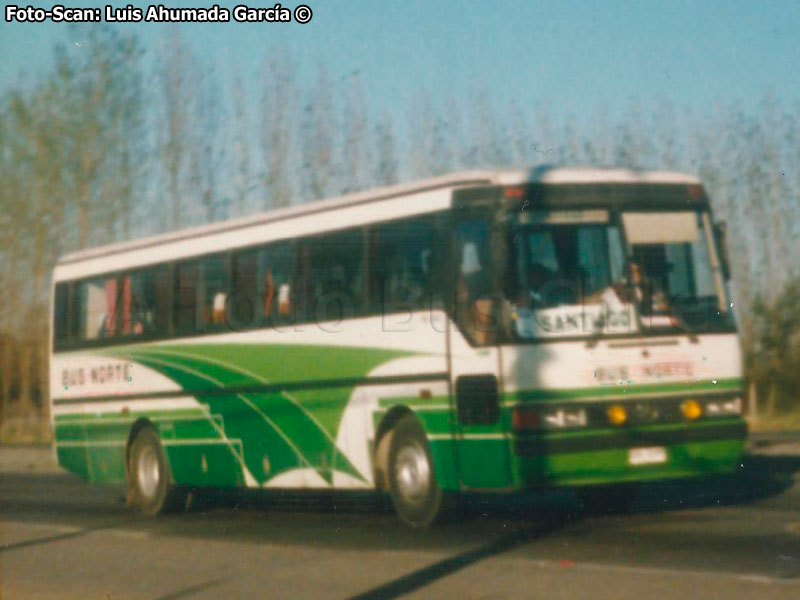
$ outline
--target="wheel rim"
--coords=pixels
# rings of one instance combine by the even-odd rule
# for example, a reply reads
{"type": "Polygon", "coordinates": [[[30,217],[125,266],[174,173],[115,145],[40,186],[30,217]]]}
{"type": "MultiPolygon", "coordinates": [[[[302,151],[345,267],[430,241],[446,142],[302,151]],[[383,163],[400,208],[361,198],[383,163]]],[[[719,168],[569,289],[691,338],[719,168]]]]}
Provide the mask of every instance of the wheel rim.
{"type": "Polygon", "coordinates": [[[139,459],[137,463],[137,480],[140,491],[148,499],[156,496],[161,477],[161,469],[159,459],[155,449],[151,446],[147,446],[139,453],[139,459]]]}
{"type": "Polygon", "coordinates": [[[403,447],[399,450],[395,464],[395,477],[398,490],[403,498],[410,503],[418,503],[427,497],[430,487],[430,467],[427,454],[422,446],[417,443],[413,443],[403,447]]]}

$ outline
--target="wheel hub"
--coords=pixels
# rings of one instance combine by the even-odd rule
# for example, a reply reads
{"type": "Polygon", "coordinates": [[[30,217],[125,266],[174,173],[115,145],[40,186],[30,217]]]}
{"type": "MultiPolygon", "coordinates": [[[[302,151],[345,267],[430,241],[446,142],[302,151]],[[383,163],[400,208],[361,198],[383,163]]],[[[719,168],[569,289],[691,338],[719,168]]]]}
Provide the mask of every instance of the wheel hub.
{"type": "Polygon", "coordinates": [[[156,496],[161,476],[160,462],[154,448],[148,446],[143,448],[139,456],[137,474],[137,483],[142,494],[149,499],[156,496]]]}
{"type": "Polygon", "coordinates": [[[430,485],[430,467],[425,450],[417,443],[413,443],[402,448],[398,453],[395,466],[396,480],[398,490],[405,500],[412,503],[418,503],[427,496],[430,485]]]}

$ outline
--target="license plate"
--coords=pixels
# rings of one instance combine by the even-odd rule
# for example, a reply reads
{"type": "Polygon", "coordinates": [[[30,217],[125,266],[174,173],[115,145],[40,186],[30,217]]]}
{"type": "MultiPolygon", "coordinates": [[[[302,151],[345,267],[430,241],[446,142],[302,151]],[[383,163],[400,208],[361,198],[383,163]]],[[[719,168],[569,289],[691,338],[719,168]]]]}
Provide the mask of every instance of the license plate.
{"type": "Polygon", "coordinates": [[[634,466],[664,463],[667,459],[667,453],[665,447],[645,447],[643,448],[633,448],[629,449],[629,454],[628,458],[629,464],[634,466]]]}

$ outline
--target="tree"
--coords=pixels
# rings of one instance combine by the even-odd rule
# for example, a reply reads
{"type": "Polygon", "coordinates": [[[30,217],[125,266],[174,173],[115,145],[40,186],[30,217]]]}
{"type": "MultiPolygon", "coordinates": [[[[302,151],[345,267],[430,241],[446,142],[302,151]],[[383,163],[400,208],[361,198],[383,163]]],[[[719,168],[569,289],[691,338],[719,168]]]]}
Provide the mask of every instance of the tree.
{"type": "Polygon", "coordinates": [[[3,333],[3,403],[7,406],[13,391],[23,412],[30,413],[46,405],[41,401],[47,392],[48,320],[49,276],[57,256],[63,252],[117,239],[119,221],[134,201],[132,185],[135,178],[135,145],[127,142],[138,134],[141,116],[137,70],[138,46],[134,38],[124,36],[107,27],[74,28],[70,31],[82,40],[80,53],[59,45],[56,54],[55,69],[31,87],[15,89],[5,95],[0,103],[0,151],[3,155],[0,230],[3,261],[0,304],[11,309],[0,315],[0,329],[3,333]],[[15,369],[11,378],[6,369],[15,369]]]}
{"type": "Polygon", "coordinates": [[[409,133],[408,148],[408,158],[411,176],[418,179],[432,174],[431,163],[434,129],[436,118],[433,102],[427,89],[422,89],[412,100],[411,108],[408,113],[409,117],[408,126],[409,133]]]}
{"type": "Polygon", "coordinates": [[[162,87],[162,100],[160,156],[166,177],[169,202],[169,228],[175,230],[180,228],[185,218],[185,209],[182,205],[182,184],[189,161],[192,143],[191,136],[191,124],[186,116],[192,113],[193,100],[195,96],[190,86],[190,75],[193,68],[194,60],[188,47],[182,42],[177,28],[173,28],[167,41],[168,49],[165,53],[159,73],[162,87]]]}
{"type": "Polygon", "coordinates": [[[342,175],[342,181],[341,192],[348,193],[364,189],[367,185],[368,162],[366,145],[367,139],[367,105],[364,87],[359,72],[354,72],[345,80],[344,109],[342,124],[343,137],[342,142],[342,163],[340,171],[342,175]]]}
{"type": "Polygon", "coordinates": [[[333,130],[335,126],[333,116],[332,98],[334,90],[330,75],[323,65],[318,65],[315,83],[304,106],[302,129],[302,169],[305,186],[304,192],[309,199],[319,199],[324,197],[328,192],[332,176],[333,148],[333,130]]]}
{"type": "Polygon", "coordinates": [[[748,357],[748,364],[752,378],[767,392],[767,412],[769,416],[774,416],[782,400],[784,408],[796,408],[797,392],[800,388],[800,304],[796,301],[800,295],[800,278],[787,283],[781,292],[770,302],[759,299],[755,302],[753,312],[755,323],[755,343],[748,357]]]}
{"type": "Polygon", "coordinates": [[[473,90],[472,134],[474,153],[478,164],[469,166],[494,167],[502,166],[508,163],[508,155],[506,151],[506,143],[500,126],[497,121],[491,95],[485,86],[476,86],[473,90]]]}
{"type": "Polygon", "coordinates": [[[251,186],[251,178],[249,132],[249,122],[245,97],[245,92],[241,74],[237,71],[235,75],[233,92],[234,98],[234,125],[235,129],[234,152],[235,171],[234,180],[234,201],[238,215],[246,214],[248,207],[248,197],[251,186]]]}
{"type": "Polygon", "coordinates": [[[119,165],[112,164],[127,134],[135,134],[137,120],[141,114],[141,105],[138,100],[137,65],[140,50],[135,38],[121,34],[108,26],[77,27],[74,32],[83,38],[80,53],[71,53],[63,46],[57,50],[56,79],[53,84],[62,116],[64,168],[74,189],[77,215],[78,247],[85,248],[91,243],[112,241],[115,235],[111,227],[127,199],[119,195],[118,180],[110,176],[119,165]]]}
{"type": "Polygon", "coordinates": [[[148,150],[145,144],[146,134],[144,108],[144,93],[142,88],[141,73],[138,64],[131,64],[128,72],[130,80],[126,89],[127,96],[122,99],[125,106],[125,114],[120,125],[120,141],[118,163],[118,193],[121,224],[121,232],[123,239],[130,239],[133,234],[132,228],[133,214],[143,189],[137,182],[147,179],[146,174],[149,165],[142,159],[148,150]]]}
{"type": "Polygon", "coordinates": [[[375,159],[373,163],[375,166],[375,171],[371,178],[373,182],[379,185],[389,185],[397,182],[397,172],[398,166],[396,152],[396,144],[391,120],[388,115],[384,114],[378,119],[374,129],[374,137],[375,159]]]}
{"type": "Polygon", "coordinates": [[[290,155],[293,144],[290,126],[296,116],[294,111],[296,90],[294,79],[294,65],[285,52],[277,51],[266,60],[262,71],[264,75],[261,108],[261,145],[264,164],[263,176],[264,202],[264,209],[288,206],[292,196],[290,171],[291,167],[290,155]]]}

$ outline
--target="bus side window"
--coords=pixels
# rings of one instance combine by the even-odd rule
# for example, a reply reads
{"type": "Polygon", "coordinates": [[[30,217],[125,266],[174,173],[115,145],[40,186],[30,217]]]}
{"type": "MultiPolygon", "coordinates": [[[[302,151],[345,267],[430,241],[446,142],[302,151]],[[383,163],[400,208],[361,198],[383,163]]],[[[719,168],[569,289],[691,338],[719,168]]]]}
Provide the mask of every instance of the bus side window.
{"type": "Polygon", "coordinates": [[[250,249],[234,254],[232,264],[232,285],[228,308],[231,327],[235,330],[247,329],[258,326],[261,322],[264,313],[260,299],[261,287],[259,272],[259,264],[262,251],[257,249],[250,249]]]}
{"type": "Polygon", "coordinates": [[[268,323],[274,326],[293,321],[295,317],[297,294],[296,286],[297,280],[294,273],[295,263],[295,253],[293,245],[288,242],[281,242],[264,248],[262,256],[261,276],[263,293],[262,300],[263,311],[268,323]]]}
{"type": "Polygon", "coordinates": [[[308,312],[305,317],[319,323],[330,321],[338,322],[363,314],[365,297],[364,258],[365,243],[363,230],[355,229],[325,235],[309,239],[304,244],[308,249],[310,263],[308,267],[306,306],[308,312]]]}
{"type": "Polygon", "coordinates": [[[69,300],[71,284],[65,283],[58,283],[55,288],[54,309],[54,342],[57,347],[62,347],[68,344],[69,338],[69,321],[70,311],[69,300]]]}
{"type": "Polygon", "coordinates": [[[175,266],[175,288],[173,309],[175,330],[179,333],[192,333],[196,327],[196,316],[197,300],[200,290],[199,261],[186,261],[175,266]]]}
{"type": "Polygon", "coordinates": [[[398,223],[391,223],[372,230],[370,249],[373,257],[370,270],[371,280],[370,284],[371,296],[381,313],[388,313],[428,307],[432,305],[434,288],[433,284],[434,222],[428,218],[420,218],[398,223]]]}
{"type": "Polygon", "coordinates": [[[470,220],[459,223],[456,232],[456,315],[476,345],[485,345],[493,342],[495,331],[492,312],[493,302],[490,268],[489,227],[487,223],[481,220],[470,220]]]}
{"type": "Polygon", "coordinates": [[[213,255],[202,260],[202,294],[203,300],[201,316],[206,329],[219,329],[227,324],[228,284],[228,266],[229,260],[228,255],[213,255]]]}
{"type": "Polygon", "coordinates": [[[80,282],[76,287],[73,326],[73,340],[88,341],[112,338],[116,334],[117,326],[118,283],[116,276],[106,278],[97,278],[80,282]]]}
{"type": "Polygon", "coordinates": [[[135,272],[123,278],[122,310],[123,320],[123,333],[130,336],[155,335],[167,335],[168,302],[164,287],[167,280],[167,266],[161,265],[135,272]]]}

